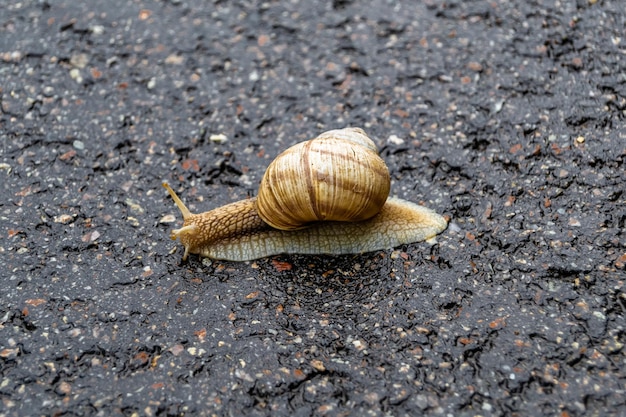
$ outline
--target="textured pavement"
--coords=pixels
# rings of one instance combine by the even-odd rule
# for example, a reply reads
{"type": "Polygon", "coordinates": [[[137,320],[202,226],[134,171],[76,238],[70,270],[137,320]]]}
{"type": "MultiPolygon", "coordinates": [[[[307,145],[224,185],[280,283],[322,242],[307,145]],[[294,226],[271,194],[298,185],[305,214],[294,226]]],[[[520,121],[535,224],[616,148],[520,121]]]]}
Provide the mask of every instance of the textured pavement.
{"type": "Polygon", "coordinates": [[[626,234],[626,13],[621,0],[533,1],[328,1],[26,1],[0,3],[0,416],[365,415],[492,416],[511,415],[626,416],[626,234]],[[180,225],[180,215],[160,184],[167,180],[194,212],[199,212],[254,195],[266,165],[286,147],[326,130],[350,125],[363,127],[376,142],[392,173],[392,194],[427,206],[450,218],[450,225],[433,246],[423,243],[355,256],[279,256],[246,263],[182,259],[182,245],[169,240],[169,230],[180,225]]]}

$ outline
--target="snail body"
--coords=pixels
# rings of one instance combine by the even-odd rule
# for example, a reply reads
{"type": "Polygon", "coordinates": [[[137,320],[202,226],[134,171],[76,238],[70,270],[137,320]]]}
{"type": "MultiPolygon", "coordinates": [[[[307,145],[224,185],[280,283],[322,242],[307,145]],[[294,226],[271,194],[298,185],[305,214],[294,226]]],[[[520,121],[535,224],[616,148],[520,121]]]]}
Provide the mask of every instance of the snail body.
{"type": "Polygon", "coordinates": [[[185,247],[184,261],[190,253],[215,259],[243,261],[284,253],[319,254],[335,255],[368,252],[426,240],[445,230],[447,223],[443,217],[428,208],[397,198],[387,198],[389,191],[389,172],[376,151],[376,147],[361,129],[348,128],[327,132],[310,141],[296,145],[283,153],[270,165],[261,183],[258,197],[236,202],[199,214],[192,214],[168,184],[163,183],[183,215],[183,227],[172,231],[171,238],[180,240],[185,247]],[[302,168],[280,161],[288,155],[301,162],[302,168]],[[359,179],[336,180],[330,177],[347,174],[359,179]],[[292,187],[284,185],[290,181],[296,182],[292,187]],[[348,207],[341,206],[341,202],[346,202],[348,207]]]}

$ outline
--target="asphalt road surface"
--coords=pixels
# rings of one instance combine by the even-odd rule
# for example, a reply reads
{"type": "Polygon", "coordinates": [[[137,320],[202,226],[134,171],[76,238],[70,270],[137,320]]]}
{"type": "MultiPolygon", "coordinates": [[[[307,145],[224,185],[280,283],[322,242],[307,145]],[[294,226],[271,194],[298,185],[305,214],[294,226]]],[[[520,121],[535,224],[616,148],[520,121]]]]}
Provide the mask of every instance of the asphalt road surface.
{"type": "Polygon", "coordinates": [[[626,162],[626,9],[622,0],[446,1],[381,0],[285,1],[118,0],[78,1],[4,0],[0,10],[0,416],[313,416],[478,416],[626,416],[626,162]],[[392,174],[391,194],[431,207],[451,221],[436,243],[418,243],[372,253],[346,256],[276,256],[249,262],[208,261],[194,256],[182,262],[182,245],[169,239],[169,231],[181,225],[181,216],[160,183],[167,180],[195,213],[254,195],[268,162],[289,146],[329,129],[359,125],[375,140],[392,174]]]}

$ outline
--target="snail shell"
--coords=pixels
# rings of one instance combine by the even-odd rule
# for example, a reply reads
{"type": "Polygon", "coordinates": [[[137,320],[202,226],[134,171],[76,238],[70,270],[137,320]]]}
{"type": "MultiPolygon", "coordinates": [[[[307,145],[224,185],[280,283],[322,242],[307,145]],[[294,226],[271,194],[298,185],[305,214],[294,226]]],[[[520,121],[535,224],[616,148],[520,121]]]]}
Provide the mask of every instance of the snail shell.
{"type": "Polygon", "coordinates": [[[361,129],[347,128],[327,132],[312,140],[288,149],[271,164],[262,181],[258,197],[233,203],[199,214],[192,214],[168,184],[163,183],[183,215],[184,222],[182,227],[171,232],[171,239],[179,239],[185,247],[184,261],[190,253],[216,259],[245,261],[283,253],[322,254],[336,255],[374,251],[429,239],[441,232],[448,226],[445,218],[427,208],[396,198],[387,198],[389,191],[389,172],[378,155],[374,144],[361,129]],[[365,209],[339,208],[343,203],[332,199],[347,199],[349,208],[356,201],[364,201],[365,209]],[[355,175],[360,179],[329,180],[329,175],[355,175]],[[308,202],[313,208],[302,209],[305,217],[292,215],[308,202]],[[283,162],[290,158],[301,158],[303,168],[298,168],[293,161],[283,162]],[[293,181],[295,185],[285,186],[285,181],[293,181]],[[270,222],[277,224],[285,230],[272,226],[270,222]],[[370,203],[365,195],[372,197],[374,202],[370,203]],[[312,153],[302,155],[307,149],[312,153]],[[375,162],[363,162],[362,158],[375,162]]]}
{"type": "Polygon", "coordinates": [[[261,181],[256,207],[261,218],[272,227],[283,230],[292,230],[304,227],[309,223],[317,221],[357,221],[369,219],[378,213],[387,199],[390,188],[390,178],[388,168],[378,154],[375,144],[360,128],[346,128],[339,130],[332,130],[324,133],[314,139],[294,145],[278,156],[268,167],[261,181]]]}

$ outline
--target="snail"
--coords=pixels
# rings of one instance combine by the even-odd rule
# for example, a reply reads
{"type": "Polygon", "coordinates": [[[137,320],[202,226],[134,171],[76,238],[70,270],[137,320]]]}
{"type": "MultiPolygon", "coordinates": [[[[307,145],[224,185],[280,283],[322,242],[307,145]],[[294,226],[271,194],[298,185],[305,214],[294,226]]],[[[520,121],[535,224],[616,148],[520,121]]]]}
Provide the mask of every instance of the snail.
{"type": "Polygon", "coordinates": [[[192,214],[168,184],[162,183],[181,212],[184,220],[183,227],[172,231],[170,237],[174,240],[179,239],[185,248],[183,260],[191,253],[214,259],[245,261],[283,253],[320,254],[334,255],[371,252],[429,239],[446,229],[448,223],[442,216],[429,209],[411,202],[388,196],[390,189],[389,172],[374,143],[360,127],[326,131],[314,139],[294,145],[278,156],[268,167],[261,181],[257,197],[236,202],[199,214],[192,214]]]}

